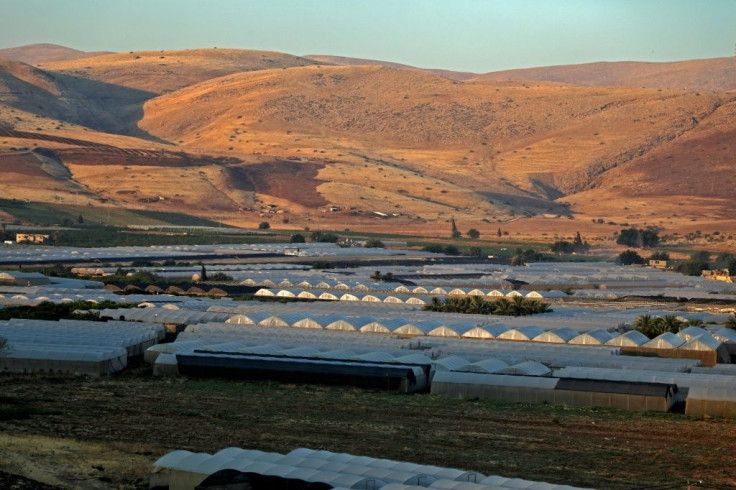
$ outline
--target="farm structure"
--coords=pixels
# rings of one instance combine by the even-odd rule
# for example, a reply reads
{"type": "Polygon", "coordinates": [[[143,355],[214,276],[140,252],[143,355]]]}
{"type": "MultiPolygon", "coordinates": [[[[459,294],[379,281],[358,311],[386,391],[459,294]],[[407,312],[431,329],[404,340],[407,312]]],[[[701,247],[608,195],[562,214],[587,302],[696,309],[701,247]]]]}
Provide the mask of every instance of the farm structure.
{"type": "Polygon", "coordinates": [[[468,489],[479,490],[531,488],[549,490],[575,490],[577,487],[491,475],[487,476],[475,471],[418,464],[305,448],[298,448],[286,454],[267,452],[230,447],[213,454],[177,450],[164,455],[153,464],[150,480],[151,488],[164,487],[184,490],[199,488],[221,488],[230,484],[240,483],[248,488],[268,488],[263,484],[272,478],[272,488],[310,488],[359,489],[368,490],[379,489],[392,490],[415,489],[421,487],[448,489],[468,489]]]}

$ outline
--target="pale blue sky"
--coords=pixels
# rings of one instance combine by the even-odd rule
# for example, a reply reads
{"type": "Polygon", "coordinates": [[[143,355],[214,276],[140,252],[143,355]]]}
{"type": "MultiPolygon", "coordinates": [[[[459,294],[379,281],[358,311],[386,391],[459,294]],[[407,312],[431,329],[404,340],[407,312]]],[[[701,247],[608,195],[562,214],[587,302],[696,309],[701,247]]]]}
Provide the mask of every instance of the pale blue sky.
{"type": "Polygon", "coordinates": [[[101,50],[118,51],[215,47],[274,50],[298,55],[325,54],[386,60],[424,67],[483,72],[515,68],[601,61],[664,61],[733,56],[736,39],[736,0],[308,0],[2,0],[0,7],[0,48],[36,43],[54,43],[89,51],[101,50]]]}

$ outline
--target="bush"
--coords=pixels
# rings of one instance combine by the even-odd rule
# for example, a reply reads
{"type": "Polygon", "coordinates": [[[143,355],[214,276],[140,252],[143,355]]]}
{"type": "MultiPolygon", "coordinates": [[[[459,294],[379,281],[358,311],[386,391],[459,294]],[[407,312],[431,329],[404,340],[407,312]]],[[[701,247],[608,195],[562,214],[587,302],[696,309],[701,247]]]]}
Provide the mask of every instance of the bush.
{"type": "Polygon", "coordinates": [[[473,228],[472,228],[467,231],[467,236],[472,239],[477,239],[480,237],[480,233],[477,229],[473,228]]]}
{"type": "Polygon", "coordinates": [[[372,240],[368,240],[365,244],[365,248],[385,248],[384,244],[381,240],[375,239],[370,239],[372,240]]]}
{"type": "Polygon", "coordinates": [[[264,221],[264,222],[259,223],[258,228],[259,229],[261,230],[270,229],[270,225],[269,223],[264,221]]]}
{"type": "Polygon", "coordinates": [[[302,234],[296,233],[298,234],[293,234],[290,239],[290,243],[304,243],[306,242],[305,238],[302,234]]]}
{"type": "Polygon", "coordinates": [[[617,239],[618,244],[636,248],[647,248],[656,247],[659,243],[660,239],[657,232],[653,230],[641,230],[634,228],[629,228],[621,231],[617,239]]]}
{"type": "Polygon", "coordinates": [[[336,234],[324,232],[318,230],[310,233],[310,240],[313,242],[331,243],[335,243],[340,239],[336,234]]]}
{"type": "Polygon", "coordinates": [[[432,311],[471,314],[477,314],[511,316],[522,316],[550,312],[552,311],[548,304],[537,300],[525,298],[520,296],[510,300],[503,298],[493,301],[488,301],[481,297],[477,296],[459,298],[453,297],[442,300],[436,297],[431,298],[430,302],[424,306],[423,310],[432,311]]]}
{"type": "Polygon", "coordinates": [[[444,251],[442,246],[438,244],[431,244],[423,247],[422,251],[433,253],[443,253],[444,251]]]}
{"type": "Polygon", "coordinates": [[[710,265],[706,262],[697,260],[687,260],[681,262],[674,267],[674,270],[683,274],[691,276],[700,276],[703,270],[708,270],[710,265]]]}
{"type": "Polygon", "coordinates": [[[616,263],[623,265],[641,264],[645,264],[645,259],[636,252],[632,250],[627,250],[618,255],[616,263]]]}
{"type": "Polygon", "coordinates": [[[649,257],[649,260],[654,260],[669,261],[671,256],[667,253],[662,251],[658,251],[654,253],[649,257]]]}

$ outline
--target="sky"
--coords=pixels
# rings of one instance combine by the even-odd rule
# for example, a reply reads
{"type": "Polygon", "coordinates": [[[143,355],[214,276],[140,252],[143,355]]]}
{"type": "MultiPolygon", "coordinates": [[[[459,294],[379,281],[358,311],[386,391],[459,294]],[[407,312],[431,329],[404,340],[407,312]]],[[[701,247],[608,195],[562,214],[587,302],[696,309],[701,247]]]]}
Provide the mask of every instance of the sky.
{"type": "Polygon", "coordinates": [[[119,51],[206,48],[210,47],[273,50],[297,55],[322,54],[384,60],[424,67],[481,73],[508,69],[601,61],[668,61],[733,56],[736,39],[736,0],[275,0],[2,0],[0,7],[0,49],[36,43],[54,43],[86,51],[119,51]]]}

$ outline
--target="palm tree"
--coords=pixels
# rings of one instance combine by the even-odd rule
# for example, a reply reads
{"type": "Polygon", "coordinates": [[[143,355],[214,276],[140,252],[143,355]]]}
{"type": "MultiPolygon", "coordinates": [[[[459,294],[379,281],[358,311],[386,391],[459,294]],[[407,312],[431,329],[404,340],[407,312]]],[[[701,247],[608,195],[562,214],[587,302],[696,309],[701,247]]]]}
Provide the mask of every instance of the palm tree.
{"type": "Polygon", "coordinates": [[[442,300],[440,298],[436,297],[432,297],[427,304],[424,305],[423,309],[429,311],[441,311],[443,304],[442,300]]]}
{"type": "Polygon", "coordinates": [[[652,316],[648,314],[644,314],[637,317],[634,322],[634,329],[640,332],[648,337],[652,338],[658,335],[657,330],[657,321],[652,316]]]}
{"type": "Polygon", "coordinates": [[[683,323],[677,316],[673,315],[666,315],[663,317],[659,318],[659,326],[658,324],[660,334],[667,332],[676,333],[680,331],[683,327],[683,323]]]}
{"type": "Polygon", "coordinates": [[[477,314],[488,314],[488,302],[484,300],[482,296],[472,296],[469,301],[469,307],[470,313],[477,314]]]}
{"type": "Polygon", "coordinates": [[[724,325],[728,328],[736,329],[736,313],[731,313],[724,325]]]}
{"type": "Polygon", "coordinates": [[[515,296],[511,302],[511,311],[514,316],[523,316],[528,314],[529,312],[527,301],[523,296],[515,296]]]}
{"type": "Polygon", "coordinates": [[[497,315],[509,316],[512,315],[511,308],[511,303],[505,298],[500,298],[494,302],[493,307],[493,313],[497,315]]]}

